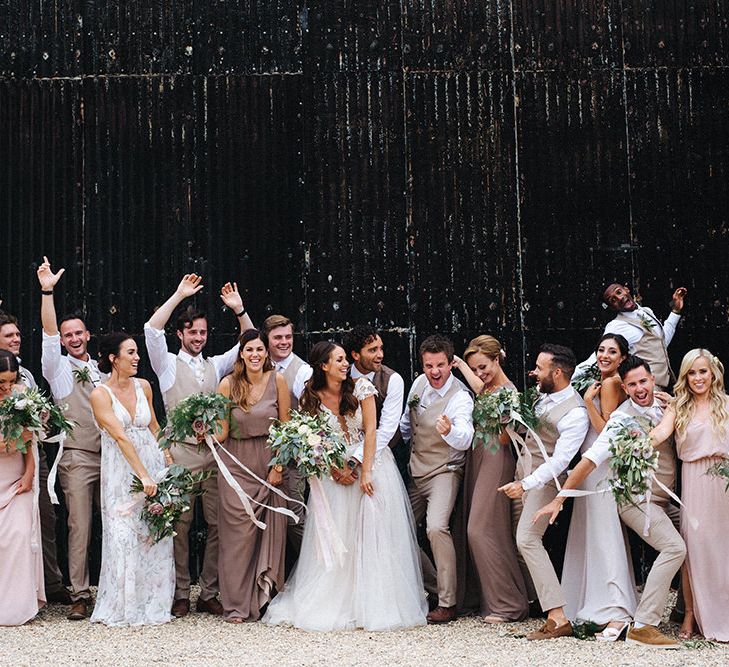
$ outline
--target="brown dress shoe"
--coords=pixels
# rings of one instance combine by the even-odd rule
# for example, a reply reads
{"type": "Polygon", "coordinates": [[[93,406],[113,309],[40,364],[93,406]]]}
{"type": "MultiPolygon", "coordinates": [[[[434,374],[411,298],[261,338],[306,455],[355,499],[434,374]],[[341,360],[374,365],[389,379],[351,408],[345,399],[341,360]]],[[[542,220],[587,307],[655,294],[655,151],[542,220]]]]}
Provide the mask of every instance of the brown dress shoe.
{"type": "Polygon", "coordinates": [[[46,592],[46,599],[48,603],[58,603],[66,605],[70,605],[74,603],[69,592],[64,586],[63,588],[56,590],[52,592],[46,592]]]}
{"type": "Polygon", "coordinates": [[[67,619],[74,621],[87,619],[88,614],[88,608],[91,602],[89,599],[80,599],[73,603],[67,615],[67,619]]]}
{"type": "Polygon", "coordinates": [[[176,599],[173,604],[171,611],[172,615],[177,618],[181,618],[185,616],[189,613],[190,607],[189,599],[176,599]]]}
{"type": "Polygon", "coordinates": [[[573,636],[573,631],[570,621],[559,626],[551,619],[547,619],[546,623],[541,628],[526,635],[526,639],[531,641],[551,639],[560,637],[573,636]]]}
{"type": "Polygon", "coordinates": [[[456,606],[448,607],[439,606],[427,614],[426,619],[428,623],[433,624],[447,623],[456,619],[456,606]]]}
{"type": "Polygon", "coordinates": [[[196,611],[198,612],[209,613],[215,615],[222,616],[224,612],[223,606],[217,598],[214,597],[207,600],[198,599],[196,603],[196,611]]]}
{"type": "Polygon", "coordinates": [[[680,648],[680,644],[671,638],[663,634],[654,626],[646,626],[640,628],[630,627],[626,636],[626,643],[633,644],[637,644],[645,647],[659,649],[676,649],[680,648]]]}

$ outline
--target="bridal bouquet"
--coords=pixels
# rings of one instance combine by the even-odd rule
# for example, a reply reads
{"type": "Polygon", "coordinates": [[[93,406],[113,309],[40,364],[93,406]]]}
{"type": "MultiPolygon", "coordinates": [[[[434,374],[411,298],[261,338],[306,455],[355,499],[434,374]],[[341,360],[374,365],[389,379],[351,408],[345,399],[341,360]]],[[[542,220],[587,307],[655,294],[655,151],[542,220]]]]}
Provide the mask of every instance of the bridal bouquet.
{"type": "Polygon", "coordinates": [[[610,487],[617,504],[635,504],[635,498],[645,494],[650,490],[655,472],[657,468],[658,452],[654,450],[649,434],[650,426],[647,422],[643,424],[637,418],[618,425],[609,427],[611,432],[610,441],[610,451],[612,455],[610,462],[612,476],[609,482],[610,487]]]}
{"type": "Polygon", "coordinates": [[[292,409],[290,421],[284,422],[275,420],[269,429],[268,442],[274,455],[270,464],[286,466],[293,462],[306,478],[326,476],[332,467],[343,468],[345,464],[346,445],[344,439],[334,431],[326,417],[321,414],[314,416],[292,409]]]}
{"type": "Polygon", "coordinates": [[[205,445],[199,442],[206,436],[214,436],[219,433],[219,421],[227,419],[230,403],[229,399],[218,393],[197,393],[189,396],[180,401],[173,409],[168,412],[166,424],[159,434],[159,444],[162,449],[167,449],[173,444],[187,443],[192,439],[198,441],[201,448],[205,445]]]}
{"type": "Polygon", "coordinates": [[[596,382],[601,381],[602,375],[596,362],[581,370],[580,373],[572,378],[571,383],[572,387],[583,397],[588,388],[596,382]]]}
{"type": "Polygon", "coordinates": [[[23,432],[28,431],[39,440],[48,440],[47,434],[52,431],[65,436],[72,432],[74,423],[66,419],[63,410],[37,389],[30,389],[24,392],[14,392],[0,402],[0,437],[5,443],[6,451],[10,451],[11,445],[24,454],[27,450],[28,442],[23,440],[23,432]]]}
{"type": "Polygon", "coordinates": [[[720,477],[727,481],[725,491],[729,493],[729,459],[725,458],[709,467],[706,474],[711,476],[720,477]]]}
{"type": "Polygon", "coordinates": [[[173,464],[166,469],[164,476],[158,483],[157,492],[154,496],[146,496],[143,492],[143,484],[137,476],[132,476],[131,491],[135,494],[135,498],[129,506],[120,509],[121,514],[127,514],[137,509],[141,509],[141,519],[148,526],[150,541],[155,544],[167,537],[172,537],[176,535],[174,527],[180,516],[189,510],[194,496],[201,495],[205,492],[199,485],[213,475],[215,471],[206,471],[194,473],[180,465],[173,464]]]}
{"type": "Polygon", "coordinates": [[[502,430],[509,428],[514,431],[521,425],[529,429],[536,429],[538,420],[534,411],[534,407],[539,395],[536,388],[528,388],[525,392],[521,393],[511,387],[503,387],[493,392],[481,394],[477,396],[474,403],[473,418],[475,432],[473,442],[474,449],[479,443],[486,447],[488,442],[492,443],[489,449],[493,454],[500,448],[497,439],[502,430]]]}

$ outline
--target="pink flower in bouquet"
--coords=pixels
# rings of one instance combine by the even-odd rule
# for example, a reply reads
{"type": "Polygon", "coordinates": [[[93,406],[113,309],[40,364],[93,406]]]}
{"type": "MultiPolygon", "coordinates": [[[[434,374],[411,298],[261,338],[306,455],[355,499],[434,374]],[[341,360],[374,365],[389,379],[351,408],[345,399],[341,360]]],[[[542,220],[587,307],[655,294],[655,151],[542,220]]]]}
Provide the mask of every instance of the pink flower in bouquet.
{"type": "Polygon", "coordinates": [[[47,425],[48,422],[50,418],[50,412],[47,410],[43,410],[40,414],[40,419],[43,426],[47,425]]]}
{"type": "Polygon", "coordinates": [[[641,432],[637,429],[631,429],[629,433],[629,436],[632,438],[637,438],[641,436],[641,432]]]}
{"type": "Polygon", "coordinates": [[[203,435],[207,433],[209,429],[206,423],[201,419],[196,419],[192,425],[192,429],[195,433],[199,435],[203,435]]]}
{"type": "Polygon", "coordinates": [[[316,446],[315,445],[314,450],[315,454],[319,456],[323,454],[324,452],[324,447],[320,444],[316,446]]]}
{"type": "Polygon", "coordinates": [[[505,413],[501,415],[500,419],[500,423],[505,424],[509,423],[510,420],[511,422],[511,417],[510,413],[505,413]]]}
{"type": "Polygon", "coordinates": [[[152,504],[148,507],[148,512],[153,515],[160,515],[164,513],[164,508],[162,504],[157,502],[152,504]]]}

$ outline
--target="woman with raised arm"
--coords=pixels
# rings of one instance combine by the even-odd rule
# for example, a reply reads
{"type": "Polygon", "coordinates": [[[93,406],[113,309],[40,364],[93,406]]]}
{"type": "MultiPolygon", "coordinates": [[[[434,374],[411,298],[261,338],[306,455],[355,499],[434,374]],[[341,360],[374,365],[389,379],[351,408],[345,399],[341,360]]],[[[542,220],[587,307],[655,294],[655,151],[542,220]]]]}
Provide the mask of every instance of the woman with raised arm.
{"type": "Polygon", "coordinates": [[[682,588],[685,604],[685,616],[678,635],[683,639],[689,639],[698,631],[707,639],[729,642],[729,571],[726,560],[729,549],[729,496],[726,491],[727,479],[707,473],[718,465],[726,466],[729,455],[729,401],[724,388],[724,367],[720,360],[706,349],[696,348],[684,355],[675,387],[675,400],[666,412],[662,421],[651,433],[653,443],[662,442],[674,432],[678,457],[682,461],[681,474],[681,533],[686,544],[687,554],[682,570],[682,588]]]}
{"type": "MultiPolygon", "coordinates": [[[[575,498],[566,546],[565,557],[561,582],[566,599],[565,614],[573,622],[587,621],[606,626],[596,637],[599,641],[615,641],[625,632],[637,606],[634,577],[627,539],[611,492],[606,492],[575,498]]],[[[629,352],[628,342],[622,335],[608,333],[601,337],[595,350],[596,361],[602,378],[587,389],[584,398],[590,420],[590,428],[580,451],[587,451],[604,428],[610,415],[626,398],[617,369],[629,352]]],[[[587,477],[581,488],[590,491],[602,491],[607,489],[607,480],[610,470],[607,460],[587,477]]]]}
{"type": "MultiPolygon", "coordinates": [[[[464,611],[475,605],[486,623],[499,623],[523,620],[528,614],[528,602],[525,582],[518,563],[512,527],[510,499],[496,489],[514,480],[516,460],[508,438],[497,442],[488,442],[476,446],[466,459],[463,488],[463,511],[467,527],[468,555],[462,574],[464,582],[461,587],[465,596],[464,611]],[[468,599],[469,593],[479,597],[472,601],[468,599]]],[[[504,387],[515,388],[501,367],[505,355],[498,340],[492,336],[482,335],[471,340],[461,359],[456,357],[454,361],[475,394],[492,393],[504,387]]]]}
{"type": "Polygon", "coordinates": [[[332,468],[330,477],[322,478],[322,487],[331,511],[334,526],[347,551],[328,570],[318,557],[316,513],[312,511],[311,496],[299,560],[284,589],[270,604],[263,621],[273,624],[290,624],[306,630],[325,631],[360,628],[368,630],[392,630],[425,624],[427,608],[412,514],[403,483],[389,447],[376,452],[376,410],[374,396],[377,390],[365,377],[354,381],[348,373],[349,366],[344,349],[330,340],[315,344],[308,358],[313,371],[300,400],[300,409],[313,415],[322,414],[347,443],[347,459],[364,440],[364,456],[359,474],[349,465],[342,469],[332,468]]]}
{"type": "Polygon", "coordinates": [[[148,529],[140,517],[140,509],[130,509],[133,503],[131,488],[133,474],[141,480],[146,495],[153,496],[157,490],[157,477],[172,460],[171,454],[160,450],[156,438],[159,427],[152,404],[152,391],[148,381],[135,378],[140,358],[135,341],[125,332],[113,332],[102,337],[99,344],[99,371],[110,374],[109,380],[93,390],[90,398],[95,419],[101,431],[101,508],[103,529],[102,542],[102,560],[96,604],[90,620],[112,626],[158,624],[170,621],[175,584],[175,576],[172,537],[167,537],[155,544],[150,544],[148,529]]]}
{"type": "MultiPolygon", "coordinates": [[[[7,443],[0,438],[0,588],[3,592],[3,603],[0,607],[0,625],[20,625],[33,619],[45,603],[42,550],[40,546],[40,520],[38,506],[33,490],[36,480],[34,458],[30,443],[31,437],[29,433],[24,439],[28,444],[26,453],[19,452],[13,443],[7,443]]],[[[0,350],[0,401],[8,397],[14,392],[24,392],[26,387],[18,384],[19,365],[16,356],[7,350],[0,350]]]]}
{"type": "Polygon", "coordinates": [[[274,371],[267,353],[268,341],[264,334],[255,329],[248,329],[239,337],[239,356],[234,365],[232,373],[222,379],[219,388],[221,394],[231,399],[232,407],[228,419],[221,424],[221,440],[225,441],[220,456],[241,488],[260,505],[254,505],[255,517],[266,525],[265,529],[258,528],[244,511],[235,489],[221,476],[218,481],[218,520],[219,540],[218,573],[225,620],[232,623],[259,620],[262,609],[283,586],[287,527],[287,515],[273,511],[267,507],[286,508],[286,500],[254,478],[237,464],[233,457],[274,487],[281,487],[284,469],[280,466],[269,467],[271,453],[267,438],[272,420],[289,421],[290,395],[284,376],[274,371]]]}

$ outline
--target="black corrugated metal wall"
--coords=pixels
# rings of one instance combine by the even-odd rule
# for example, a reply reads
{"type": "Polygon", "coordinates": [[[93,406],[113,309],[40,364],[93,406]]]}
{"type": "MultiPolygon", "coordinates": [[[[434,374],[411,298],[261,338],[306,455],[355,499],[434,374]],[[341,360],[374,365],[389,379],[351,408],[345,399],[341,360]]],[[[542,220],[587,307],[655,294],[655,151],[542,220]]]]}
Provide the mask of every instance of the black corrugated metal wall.
{"type": "Polygon", "coordinates": [[[211,312],[211,352],[233,344],[234,318],[220,310],[215,292],[227,280],[237,280],[255,321],[276,310],[295,318],[302,351],[311,340],[362,321],[375,322],[385,333],[388,361],[407,375],[416,369],[415,342],[434,330],[451,333],[459,346],[479,332],[495,333],[507,347],[509,374],[520,379],[541,340],[564,341],[585,357],[607,318],[594,297],[606,281],[620,278],[638,287],[646,303],[665,315],[671,290],[684,283],[689,289],[687,317],[670,349],[676,362],[689,347],[705,344],[727,361],[729,197],[729,4],[721,0],[563,0],[400,0],[208,0],[99,2],[94,0],[0,0],[0,211],[7,249],[0,271],[2,306],[21,318],[24,362],[40,375],[39,296],[34,272],[43,254],[65,268],[63,308],[82,307],[94,332],[124,327],[138,336],[147,317],[188,270],[204,274],[207,288],[197,301],[211,312]]]}

